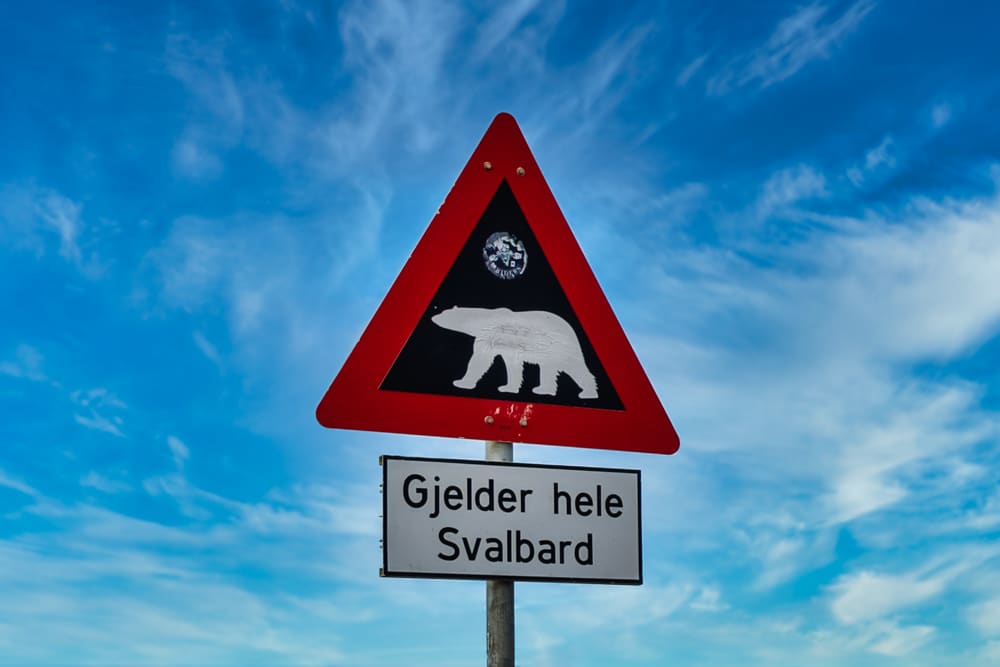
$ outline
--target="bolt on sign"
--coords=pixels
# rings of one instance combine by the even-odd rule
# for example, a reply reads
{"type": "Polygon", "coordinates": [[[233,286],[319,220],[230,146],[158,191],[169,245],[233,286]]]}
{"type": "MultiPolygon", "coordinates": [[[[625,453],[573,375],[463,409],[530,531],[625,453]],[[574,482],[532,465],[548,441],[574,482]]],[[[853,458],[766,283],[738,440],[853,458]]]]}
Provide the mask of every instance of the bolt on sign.
{"type": "Polygon", "coordinates": [[[634,470],[485,462],[382,456],[383,476],[383,576],[447,578],[502,578],[526,580],[627,584],[642,584],[640,493],[640,471],[634,470]]]}
{"type": "Polygon", "coordinates": [[[679,448],[678,437],[544,179],[512,115],[501,114],[496,117],[318,407],[317,419],[327,427],[672,454],[679,448]]]}

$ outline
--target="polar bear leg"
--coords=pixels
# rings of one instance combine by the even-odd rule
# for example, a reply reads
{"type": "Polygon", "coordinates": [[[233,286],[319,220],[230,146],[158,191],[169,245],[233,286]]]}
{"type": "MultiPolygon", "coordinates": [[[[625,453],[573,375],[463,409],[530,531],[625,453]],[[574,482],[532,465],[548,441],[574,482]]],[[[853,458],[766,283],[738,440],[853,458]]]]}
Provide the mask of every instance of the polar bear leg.
{"type": "Polygon", "coordinates": [[[574,363],[571,367],[564,370],[581,389],[579,396],[582,399],[589,399],[598,398],[597,384],[594,376],[590,373],[582,359],[579,363],[574,363]]]}
{"type": "Polygon", "coordinates": [[[496,355],[491,352],[490,345],[485,341],[475,341],[473,348],[473,353],[469,361],[466,372],[463,377],[457,380],[453,381],[453,385],[459,388],[467,389],[471,389],[475,388],[480,379],[483,377],[492,365],[496,355]]]}
{"type": "Polygon", "coordinates": [[[596,382],[594,376],[587,373],[587,375],[579,380],[574,379],[582,388],[579,397],[583,399],[591,399],[598,398],[598,394],[596,382]]]}
{"type": "Polygon", "coordinates": [[[498,391],[506,393],[519,393],[523,380],[523,362],[519,355],[513,354],[502,354],[501,356],[504,362],[506,369],[507,381],[504,385],[499,387],[498,391]]]}
{"type": "Polygon", "coordinates": [[[539,385],[532,390],[536,395],[547,395],[554,396],[557,392],[557,381],[559,370],[540,364],[540,380],[539,385]]]}

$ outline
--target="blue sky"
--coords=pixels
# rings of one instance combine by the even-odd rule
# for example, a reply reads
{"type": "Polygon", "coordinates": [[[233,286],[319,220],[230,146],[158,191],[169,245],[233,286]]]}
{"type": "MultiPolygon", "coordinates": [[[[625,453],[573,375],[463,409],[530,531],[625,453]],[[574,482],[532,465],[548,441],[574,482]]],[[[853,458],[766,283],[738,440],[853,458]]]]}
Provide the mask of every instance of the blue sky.
{"type": "Polygon", "coordinates": [[[461,665],[481,663],[485,652],[483,583],[379,578],[379,454],[480,458],[482,443],[321,429],[312,416],[317,403],[496,112],[513,113],[681,437],[682,449],[670,457],[529,445],[515,447],[518,461],[642,469],[645,584],[640,587],[524,583],[516,586],[519,665],[992,665],[1000,662],[1000,146],[999,9],[994,3],[881,0],[837,2],[320,2],[258,1],[182,3],[7,3],[0,16],[0,476],[0,665],[461,665]]]}

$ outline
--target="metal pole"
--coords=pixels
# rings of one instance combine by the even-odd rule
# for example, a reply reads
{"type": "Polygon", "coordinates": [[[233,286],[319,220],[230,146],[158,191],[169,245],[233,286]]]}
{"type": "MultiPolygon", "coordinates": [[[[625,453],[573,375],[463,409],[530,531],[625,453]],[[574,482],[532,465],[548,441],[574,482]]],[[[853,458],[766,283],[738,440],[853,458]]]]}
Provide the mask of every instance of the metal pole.
{"type": "MultiPolygon", "coordinates": [[[[515,632],[514,609],[514,581],[490,579],[486,583],[487,665],[487,667],[514,667],[514,642],[515,632]]],[[[486,441],[485,455],[487,461],[513,462],[513,446],[512,442],[494,441],[486,441]]]]}

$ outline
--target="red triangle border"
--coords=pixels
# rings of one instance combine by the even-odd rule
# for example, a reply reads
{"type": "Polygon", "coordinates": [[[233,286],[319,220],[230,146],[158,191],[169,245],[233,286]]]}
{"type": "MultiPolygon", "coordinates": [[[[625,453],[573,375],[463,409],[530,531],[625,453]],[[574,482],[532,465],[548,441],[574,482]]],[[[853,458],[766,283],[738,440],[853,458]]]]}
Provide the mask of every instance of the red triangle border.
{"type": "Polygon", "coordinates": [[[495,118],[317,408],[317,420],[325,427],[487,440],[493,440],[667,454],[677,452],[680,440],[557,204],[513,116],[502,112],[495,118]],[[579,321],[625,407],[620,411],[537,403],[380,390],[381,383],[425,311],[491,199],[505,177],[579,321]]]}

